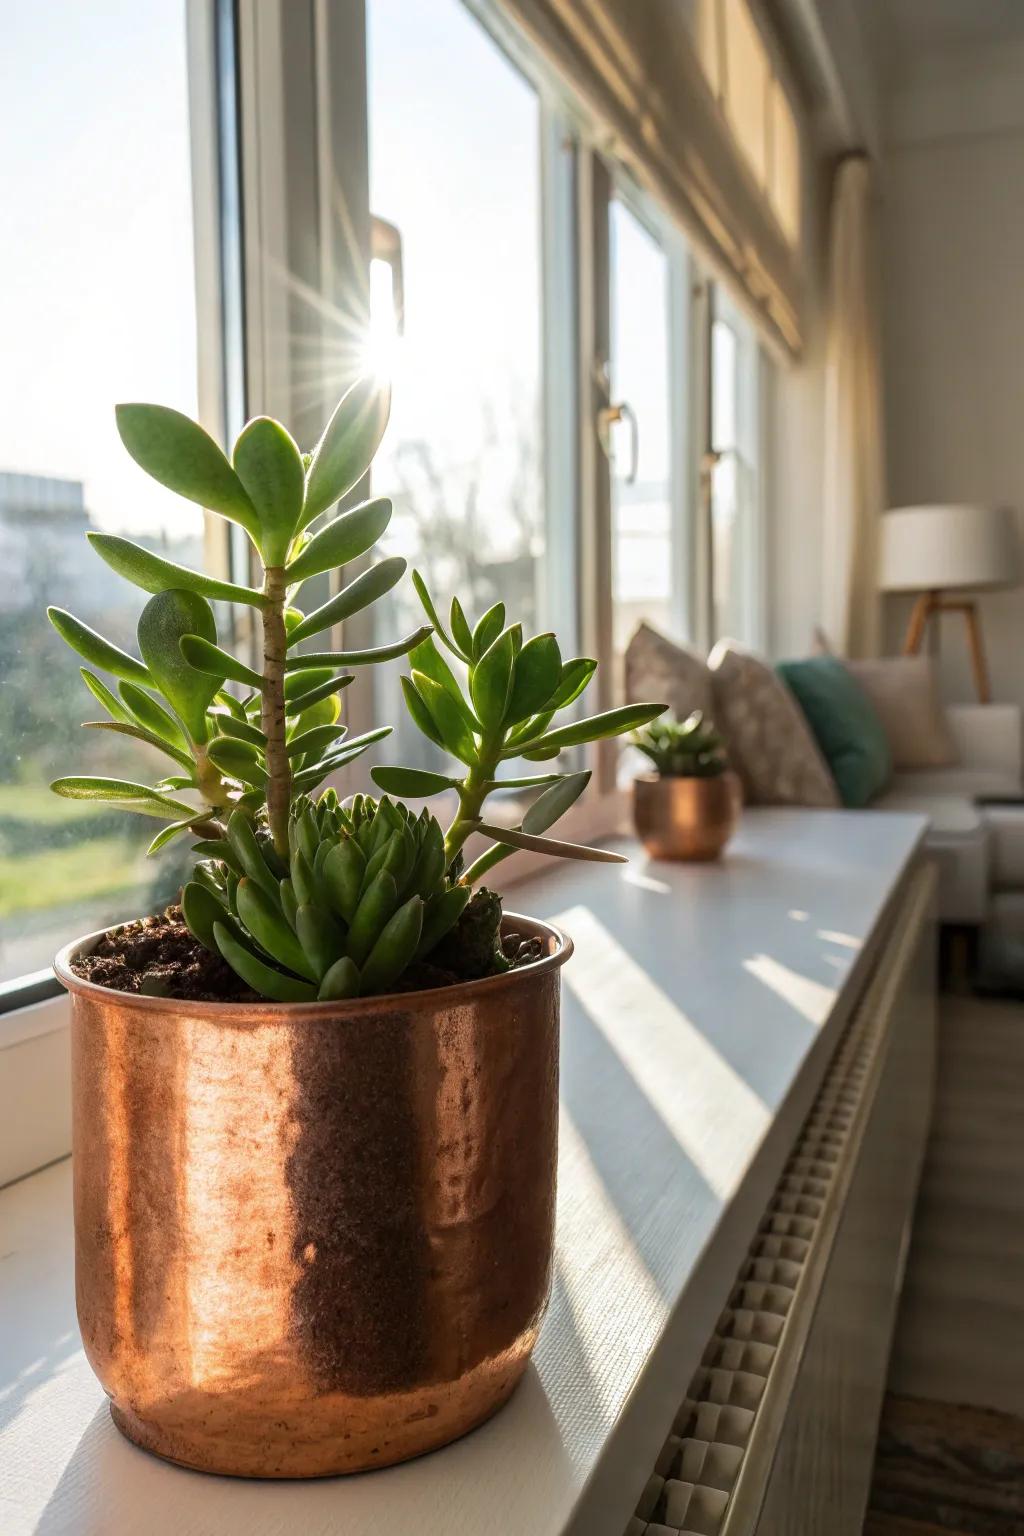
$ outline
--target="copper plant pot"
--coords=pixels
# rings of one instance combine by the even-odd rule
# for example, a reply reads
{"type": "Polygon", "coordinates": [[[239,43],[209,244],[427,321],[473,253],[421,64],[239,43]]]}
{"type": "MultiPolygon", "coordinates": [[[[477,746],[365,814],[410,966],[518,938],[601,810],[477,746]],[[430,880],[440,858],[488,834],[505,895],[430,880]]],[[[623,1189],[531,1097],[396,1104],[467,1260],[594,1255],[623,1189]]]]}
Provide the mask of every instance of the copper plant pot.
{"type": "Polygon", "coordinates": [[[712,777],[661,776],[652,774],[639,775],[634,782],[634,817],[637,834],[651,857],[670,860],[707,861],[717,859],[735,831],[742,806],[742,793],[739,779],[732,771],[727,771],[712,777]]]}
{"type": "Polygon", "coordinates": [[[78,979],[69,965],[98,935],[63,950],[55,970],[71,994],[77,1307],[87,1357],[110,1398],[114,1422],[134,1442],[170,1460],[206,1471],[261,1477],[308,1477],[385,1466],[442,1446],[484,1421],[506,1401],[526,1368],[546,1308],[551,1270],[556,1175],[559,973],[573,946],[557,929],[508,915],[506,928],[543,939],[542,959],[501,976],[441,989],[340,1003],[194,1003],[122,993],[78,979]]]}

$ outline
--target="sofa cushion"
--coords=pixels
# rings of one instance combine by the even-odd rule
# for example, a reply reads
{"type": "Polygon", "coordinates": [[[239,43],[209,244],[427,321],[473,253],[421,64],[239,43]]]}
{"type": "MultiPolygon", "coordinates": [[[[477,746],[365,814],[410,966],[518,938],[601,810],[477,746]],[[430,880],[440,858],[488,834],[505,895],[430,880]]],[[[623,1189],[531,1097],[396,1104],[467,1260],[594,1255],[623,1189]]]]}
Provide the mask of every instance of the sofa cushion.
{"type": "Polygon", "coordinates": [[[628,703],[656,699],[665,701],[677,719],[682,721],[697,709],[710,719],[714,713],[711,679],[707,664],[700,654],[670,640],[642,621],[628,643],[625,655],[625,690],[628,703]]]}
{"type": "Polygon", "coordinates": [[[883,725],[868,697],[841,661],[828,655],[780,663],[777,670],[798,701],[837,784],[843,804],[850,808],[863,808],[886,786],[892,774],[892,761],[883,725]]]}
{"type": "Polygon", "coordinates": [[[888,742],[893,768],[897,770],[921,770],[945,767],[956,762],[957,754],[940,699],[934,665],[930,657],[921,655],[862,660],[843,660],[843,664],[865,693],[880,720],[888,742]]]}
{"type": "Polygon", "coordinates": [[[714,721],[726,742],[729,758],[741,778],[747,803],[754,804],[836,808],[840,802],[837,788],[796,701],[769,665],[734,642],[723,639],[715,647],[708,660],[712,680],[714,721]]]}

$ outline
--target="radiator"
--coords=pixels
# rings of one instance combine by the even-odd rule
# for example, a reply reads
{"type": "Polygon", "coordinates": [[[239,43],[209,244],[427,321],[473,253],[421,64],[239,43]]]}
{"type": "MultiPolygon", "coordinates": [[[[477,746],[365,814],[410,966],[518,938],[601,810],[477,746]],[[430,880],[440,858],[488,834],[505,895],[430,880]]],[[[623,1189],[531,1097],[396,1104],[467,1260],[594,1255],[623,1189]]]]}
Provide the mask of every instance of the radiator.
{"type": "Polygon", "coordinates": [[[929,865],[917,870],[889,927],[889,937],[842,1039],[679,1411],[629,1526],[629,1536],[860,1536],[868,1498],[878,1421],[932,1105],[935,1038],[935,873],[929,865]]]}

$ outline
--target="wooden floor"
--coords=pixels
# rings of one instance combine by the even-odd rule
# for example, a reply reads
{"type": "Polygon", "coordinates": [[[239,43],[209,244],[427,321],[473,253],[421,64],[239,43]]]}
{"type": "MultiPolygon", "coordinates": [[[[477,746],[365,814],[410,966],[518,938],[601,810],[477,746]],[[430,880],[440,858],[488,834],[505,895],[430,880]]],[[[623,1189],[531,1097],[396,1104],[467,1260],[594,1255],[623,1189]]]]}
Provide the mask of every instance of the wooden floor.
{"type": "Polygon", "coordinates": [[[936,1108],[895,1341],[865,1536],[1024,1536],[1024,1005],[948,997],[943,1003],[936,1108]]]}

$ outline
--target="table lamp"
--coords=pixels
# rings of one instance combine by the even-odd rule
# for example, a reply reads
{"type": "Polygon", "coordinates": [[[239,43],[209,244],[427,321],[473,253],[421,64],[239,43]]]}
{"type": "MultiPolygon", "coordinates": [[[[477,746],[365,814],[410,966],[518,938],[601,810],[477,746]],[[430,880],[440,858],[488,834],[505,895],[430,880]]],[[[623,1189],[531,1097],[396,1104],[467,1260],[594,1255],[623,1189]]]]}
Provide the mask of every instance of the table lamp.
{"type": "Polygon", "coordinates": [[[946,591],[964,592],[1016,585],[1018,573],[1018,544],[1015,517],[1010,508],[958,505],[924,505],[891,509],[882,518],[880,586],[885,591],[913,591],[920,594],[912,610],[904,642],[904,654],[917,654],[933,616],[946,612],[961,612],[965,619],[975,686],[980,703],[990,702],[990,688],[979,617],[974,600],[941,596],[946,591]]]}

